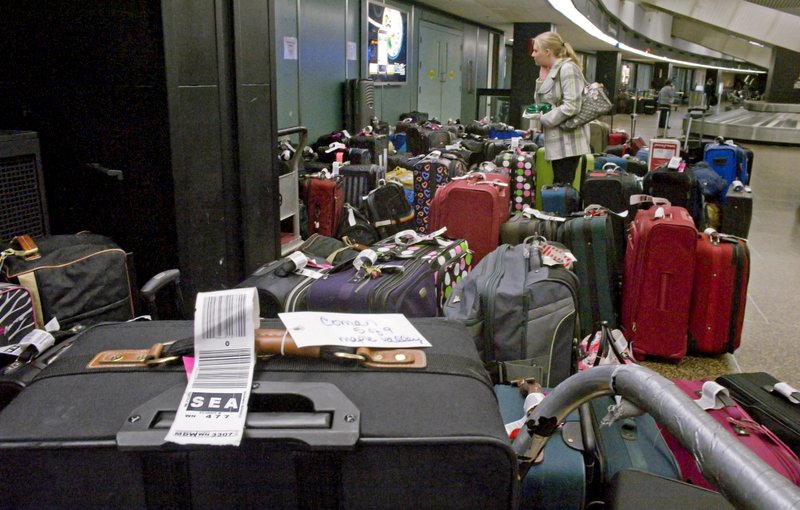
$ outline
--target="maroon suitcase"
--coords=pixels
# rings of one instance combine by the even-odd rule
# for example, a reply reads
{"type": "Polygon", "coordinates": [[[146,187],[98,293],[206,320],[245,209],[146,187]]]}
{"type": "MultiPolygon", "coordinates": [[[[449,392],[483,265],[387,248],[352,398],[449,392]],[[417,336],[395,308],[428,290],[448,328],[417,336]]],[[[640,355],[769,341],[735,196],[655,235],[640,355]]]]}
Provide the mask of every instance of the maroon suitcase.
{"type": "Polygon", "coordinates": [[[635,356],[640,360],[647,356],[654,356],[678,362],[685,356],[687,348],[687,336],[690,302],[694,273],[697,233],[692,218],[686,209],[676,206],[662,205],[639,211],[629,227],[623,290],[622,324],[624,333],[632,343],[635,356]]]}
{"type": "Polygon", "coordinates": [[[733,353],[740,345],[746,300],[750,261],[749,252],[746,241],[738,238],[722,236],[715,232],[699,234],[696,251],[695,269],[689,323],[689,340],[692,350],[702,353],[711,354],[733,353]]]}
{"type": "Polygon", "coordinates": [[[300,188],[301,198],[307,207],[309,225],[308,229],[309,235],[317,233],[329,237],[335,237],[339,226],[344,199],[344,188],[341,176],[330,176],[326,173],[303,176],[300,188]]]}
{"type": "Polygon", "coordinates": [[[443,227],[447,227],[447,236],[466,239],[469,247],[473,252],[472,265],[476,264],[486,255],[498,247],[500,236],[500,226],[509,219],[509,181],[507,176],[496,174],[471,173],[461,178],[456,178],[438,189],[431,203],[430,210],[431,231],[435,231],[443,227]]]}
{"type": "MultiPolygon", "coordinates": [[[[742,407],[724,393],[719,393],[717,398],[722,406],[720,409],[711,409],[707,411],[719,424],[788,480],[796,485],[800,485],[800,461],[795,453],[766,427],[754,421],[742,407]]],[[[663,437],[677,459],[684,481],[712,490],[719,490],[704,478],[692,454],[677,442],[669,433],[662,429],[663,437]]],[[[705,381],[674,380],[675,385],[696,401],[699,397],[705,381]]]]}
{"type": "Polygon", "coordinates": [[[607,145],[621,145],[628,141],[628,134],[625,132],[610,132],[608,136],[608,141],[607,145]]]}

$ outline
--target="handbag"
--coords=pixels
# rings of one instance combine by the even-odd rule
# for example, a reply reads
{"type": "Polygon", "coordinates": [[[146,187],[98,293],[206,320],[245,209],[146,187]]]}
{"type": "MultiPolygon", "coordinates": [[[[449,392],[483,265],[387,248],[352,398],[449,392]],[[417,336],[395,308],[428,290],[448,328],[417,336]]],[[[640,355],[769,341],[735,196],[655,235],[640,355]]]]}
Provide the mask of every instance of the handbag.
{"type": "MultiPolygon", "coordinates": [[[[578,113],[572,117],[564,121],[559,127],[565,130],[572,130],[584,125],[610,112],[612,108],[612,104],[605,91],[604,85],[597,82],[589,83],[585,81],[585,85],[582,91],[581,98],[581,107],[578,113]]],[[[560,76],[558,82],[563,94],[563,89],[560,85],[560,76]]]]}

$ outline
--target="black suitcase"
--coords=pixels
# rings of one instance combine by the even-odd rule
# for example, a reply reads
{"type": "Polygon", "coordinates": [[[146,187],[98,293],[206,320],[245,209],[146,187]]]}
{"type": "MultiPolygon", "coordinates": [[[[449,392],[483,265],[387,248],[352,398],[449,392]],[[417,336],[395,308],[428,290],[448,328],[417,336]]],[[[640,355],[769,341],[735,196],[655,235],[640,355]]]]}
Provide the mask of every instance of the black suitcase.
{"type": "Polygon", "coordinates": [[[501,243],[513,245],[521,244],[527,238],[533,236],[541,236],[550,241],[562,242],[564,223],[564,218],[552,219],[543,219],[549,216],[537,211],[542,217],[538,218],[532,214],[526,212],[512,216],[509,220],[501,225],[500,232],[501,243]]]}
{"type": "Polygon", "coordinates": [[[752,218],[753,208],[753,192],[746,189],[738,190],[729,189],[721,209],[722,219],[720,232],[744,238],[748,238],[752,218]]]}
{"type": "Polygon", "coordinates": [[[404,507],[437,508],[512,509],[516,507],[517,467],[491,385],[467,330],[462,325],[441,319],[411,321],[429,343],[426,368],[386,370],[326,360],[276,357],[257,364],[244,439],[239,447],[180,446],[163,442],[186,385],[186,373],[181,363],[143,368],[85,369],[86,364],[101,351],[124,348],[146,349],[155,343],[192,336],[193,322],[161,321],[103,325],[88,330],[0,413],[1,477],[10,489],[0,492],[0,507],[22,509],[65,508],[338,508],[367,509],[404,507]]]}
{"type": "Polygon", "coordinates": [[[647,174],[642,181],[643,192],[649,196],[665,198],[674,206],[682,207],[688,210],[694,221],[697,229],[701,231],[705,229],[705,209],[702,191],[691,167],[687,166],[683,171],[673,170],[666,167],[660,167],[647,174]]]}
{"type": "Polygon", "coordinates": [[[351,147],[369,150],[372,162],[378,164],[384,156],[384,151],[388,152],[388,136],[384,135],[374,135],[366,134],[353,136],[350,140],[351,147]]]}
{"type": "Polygon", "coordinates": [[[385,167],[371,164],[353,164],[342,166],[339,171],[343,178],[344,182],[344,201],[354,206],[360,208],[364,199],[371,191],[377,187],[378,181],[385,178],[386,172],[385,167]]]}
{"type": "MultiPolygon", "coordinates": [[[[741,405],[754,420],[765,426],[776,435],[797,454],[800,455],[800,404],[794,403],[787,398],[772,390],[779,381],[770,374],[762,372],[750,373],[731,374],[718,377],[716,382],[728,388],[733,399],[741,405]]],[[[793,397],[798,400],[798,394],[793,397]]]]}

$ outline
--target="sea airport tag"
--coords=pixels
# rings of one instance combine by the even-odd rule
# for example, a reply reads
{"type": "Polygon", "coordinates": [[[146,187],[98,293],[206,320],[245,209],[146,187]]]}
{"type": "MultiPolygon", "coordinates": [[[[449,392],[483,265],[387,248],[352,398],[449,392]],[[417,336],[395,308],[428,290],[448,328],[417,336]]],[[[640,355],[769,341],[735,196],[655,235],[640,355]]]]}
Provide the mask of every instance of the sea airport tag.
{"type": "Polygon", "coordinates": [[[243,435],[255,363],[255,330],[259,325],[258,312],[259,308],[257,292],[254,288],[232,290],[197,294],[194,329],[195,343],[195,365],[174,421],[166,437],[167,441],[182,444],[239,445],[243,435]]]}
{"type": "Polygon", "coordinates": [[[294,312],[277,314],[298,347],[329,345],[352,347],[388,348],[411,348],[430,347],[430,343],[423,337],[403,314],[356,314],[317,312],[294,312]]]}

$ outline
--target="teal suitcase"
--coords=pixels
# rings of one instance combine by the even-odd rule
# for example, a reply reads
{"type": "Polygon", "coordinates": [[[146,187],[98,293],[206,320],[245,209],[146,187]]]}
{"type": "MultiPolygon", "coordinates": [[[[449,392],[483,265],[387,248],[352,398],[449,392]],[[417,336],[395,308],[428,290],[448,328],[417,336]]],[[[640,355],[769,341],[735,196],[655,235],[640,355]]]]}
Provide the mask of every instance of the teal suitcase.
{"type": "Polygon", "coordinates": [[[572,252],[577,259],[572,269],[579,278],[578,301],[581,338],[596,331],[603,320],[612,328],[618,326],[618,313],[622,288],[622,256],[617,251],[612,220],[608,214],[599,212],[595,215],[587,215],[567,221],[563,226],[562,241],[572,252]]]}

